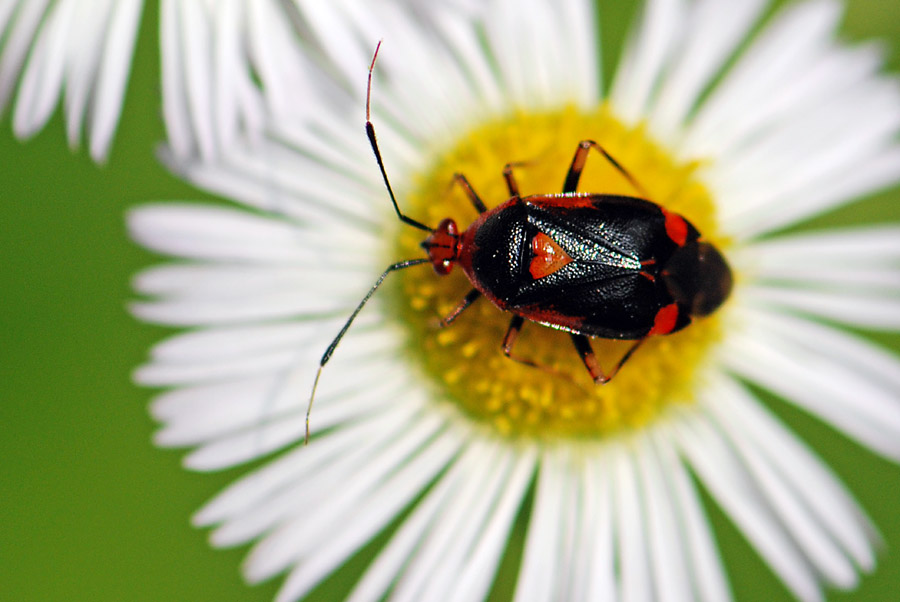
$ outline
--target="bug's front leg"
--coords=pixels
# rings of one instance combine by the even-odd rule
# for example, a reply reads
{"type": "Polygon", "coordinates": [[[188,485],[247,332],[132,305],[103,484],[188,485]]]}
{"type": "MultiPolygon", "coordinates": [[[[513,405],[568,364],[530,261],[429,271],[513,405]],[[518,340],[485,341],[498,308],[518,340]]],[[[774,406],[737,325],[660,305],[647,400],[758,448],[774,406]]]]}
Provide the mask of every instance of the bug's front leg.
{"type": "Polygon", "coordinates": [[[462,312],[481,296],[481,294],[478,290],[473,288],[469,292],[457,306],[445,317],[441,320],[440,325],[441,327],[445,327],[452,323],[462,312]]]}

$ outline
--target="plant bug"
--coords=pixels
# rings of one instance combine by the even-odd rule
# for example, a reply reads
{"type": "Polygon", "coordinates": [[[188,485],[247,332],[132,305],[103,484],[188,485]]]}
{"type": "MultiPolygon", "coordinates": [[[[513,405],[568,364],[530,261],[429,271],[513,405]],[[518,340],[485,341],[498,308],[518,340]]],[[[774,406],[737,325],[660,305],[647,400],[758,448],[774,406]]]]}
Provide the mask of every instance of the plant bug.
{"type": "Polygon", "coordinates": [[[444,218],[435,229],[402,214],[389,181],[370,116],[372,77],[380,41],[369,66],[366,105],[366,132],[394,209],[400,221],[429,233],[421,245],[429,257],[405,260],[389,266],[365,295],[322,356],[310,397],[306,422],[306,442],[309,438],[309,417],[319,378],[325,365],[363,307],[391,272],[430,262],[437,275],[447,275],[457,263],[474,287],[440,324],[447,326],[482,295],[512,317],[501,347],[506,357],[531,366],[537,365],[512,353],[525,319],[569,333],[582,362],[596,385],[610,381],[648,337],[667,335],[685,328],[695,318],[710,315],[728,298],[732,287],[732,273],[722,254],[702,236],[687,219],[652,202],[637,180],[600,145],[588,139],[579,142],[560,193],[521,196],[513,172],[514,163],[507,163],[502,172],[510,197],[489,211],[463,174],[455,174],[453,182],[461,187],[480,216],[461,233],[454,219],[444,218]],[[590,149],[598,152],[640,193],[640,197],[576,192],[590,149]],[[615,365],[603,371],[592,349],[589,337],[635,341],[615,365]]]}

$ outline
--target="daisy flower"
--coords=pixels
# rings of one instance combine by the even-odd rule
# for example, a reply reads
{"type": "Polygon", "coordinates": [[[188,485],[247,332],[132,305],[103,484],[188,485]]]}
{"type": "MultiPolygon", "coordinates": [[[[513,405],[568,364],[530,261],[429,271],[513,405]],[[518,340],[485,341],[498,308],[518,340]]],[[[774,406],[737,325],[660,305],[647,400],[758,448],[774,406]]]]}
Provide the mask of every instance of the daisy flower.
{"type": "MultiPolygon", "coordinates": [[[[846,329],[896,330],[900,324],[900,227],[874,226],[791,232],[788,227],[900,181],[900,92],[895,81],[878,75],[882,54],[872,44],[848,47],[834,40],[842,7],[828,0],[801,1],[768,15],[766,2],[650,0],[644,8],[607,91],[602,91],[595,8],[588,0],[490,0],[478,15],[434,2],[426,28],[420,13],[395,2],[362,3],[327,25],[348,36],[329,45],[282,37],[265,38],[313,82],[280,111],[264,101],[256,134],[237,132],[213,154],[204,152],[197,129],[179,129],[164,154],[172,168],[200,187],[236,201],[237,206],[164,202],[135,209],[128,218],[133,237],[148,248],[179,259],[139,274],[134,314],[147,321],[191,329],[158,344],[136,378],[143,384],[168,388],[152,404],[161,446],[190,447],[186,467],[204,472],[238,466],[278,452],[209,502],[193,519],[221,547],[254,543],[243,570],[251,583],[286,574],[278,599],[299,600],[380,533],[386,542],[353,585],[349,599],[479,600],[488,594],[520,522],[525,530],[515,586],[516,600],[729,600],[732,594],[700,496],[701,486],[799,601],[822,600],[827,589],[852,589],[875,564],[876,529],[833,472],[756,397],[760,389],[774,393],[879,455],[900,460],[900,362],[846,329]],[[731,296],[719,310],[672,335],[650,338],[609,384],[594,387],[565,333],[526,322],[516,349],[552,373],[508,360],[500,350],[510,316],[481,299],[445,329],[437,326],[472,286],[458,270],[442,278],[423,265],[392,274],[355,321],[320,378],[308,447],[303,442],[307,401],[320,358],[370,284],[392,262],[423,256],[418,232],[397,221],[363,130],[366,68],[377,38],[385,39],[374,75],[372,115],[385,164],[403,213],[432,227],[448,215],[464,226],[476,217],[462,186],[448,186],[460,172],[490,207],[510,196],[500,170],[511,162],[522,195],[559,192],[579,140],[596,140],[639,181],[649,199],[686,217],[725,254],[736,279],[731,296]]],[[[634,187],[598,154],[590,153],[578,190],[634,196],[634,187]]],[[[216,114],[216,90],[184,69],[194,114],[216,114]]],[[[601,366],[616,362],[628,343],[595,340],[601,366]]],[[[225,61],[208,38],[197,54],[225,61]]]]}
{"type": "MultiPolygon", "coordinates": [[[[252,130],[262,118],[263,106],[275,115],[294,102],[293,93],[310,85],[295,55],[303,50],[293,42],[297,30],[305,32],[309,45],[331,47],[354,33],[346,16],[353,11],[353,2],[346,0],[325,3],[299,0],[293,3],[276,0],[161,0],[160,44],[165,96],[164,114],[172,148],[177,151],[198,151],[210,157],[219,143],[228,143],[238,129],[252,130]],[[188,147],[184,132],[190,130],[197,148],[188,147]]],[[[31,137],[45,125],[62,96],[68,141],[73,148],[80,145],[83,130],[87,129],[91,156],[97,161],[105,161],[119,120],[143,7],[143,0],[10,0],[0,4],[0,113],[16,96],[12,127],[19,138],[31,137]]],[[[427,21],[428,11],[416,5],[419,0],[406,2],[427,21]]],[[[470,0],[454,0],[472,12],[476,4],[470,0]]],[[[349,60],[355,56],[350,46],[341,53],[349,60]]],[[[334,64],[347,69],[348,62],[334,64]]]]}

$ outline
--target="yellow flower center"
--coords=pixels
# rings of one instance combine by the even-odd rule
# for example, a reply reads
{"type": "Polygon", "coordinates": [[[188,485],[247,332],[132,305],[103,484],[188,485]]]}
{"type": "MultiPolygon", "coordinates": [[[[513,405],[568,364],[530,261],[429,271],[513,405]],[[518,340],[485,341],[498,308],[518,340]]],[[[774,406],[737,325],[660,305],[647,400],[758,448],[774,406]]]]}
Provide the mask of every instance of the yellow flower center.
{"type": "MultiPolygon", "coordinates": [[[[423,266],[400,272],[395,290],[403,324],[409,329],[409,355],[466,414],[506,435],[550,439],[562,437],[594,438],[647,424],[669,403],[691,403],[699,366],[720,333],[717,316],[698,320],[676,334],[649,338],[607,385],[594,385],[567,333],[526,321],[515,347],[515,354],[542,366],[536,369],[503,356],[501,345],[512,315],[497,308],[488,299],[479,299],[446,328],[439,327],[439,320],[452,311],[472,287],[460,268],[443,277],[423,266]]],[[[455,219],[463,231],[478,214],[460,187],[450,185],[454,173],[463,173],[489,209],[507,200],[509,196],[501,171],[506,163],[515,163],[514,172],[522,196],[560,192],[579,140],[596,140],[645,188],[651,200],[688,218],[708,240],[722,248],[716,228],[713,200],[694,176],[698,164],[677,164],[639,128],[629,129],[617,121],[606,106],[586,114],[573,108],[545,114],[520,114],[471,130],[455,142],[416,183],[412,194],[401,201],[407,214],[433,227],[446,216],[455,219]]],[[[584,192],[641,196],[603,156],[591,150],[577,190],[584,192]]],[[[422,232],[406,227],[400,230],[392,258],[422,257],[422,232]]],[[[613,367],[633,342],[591,339],[601,367],[613,367]]]]}

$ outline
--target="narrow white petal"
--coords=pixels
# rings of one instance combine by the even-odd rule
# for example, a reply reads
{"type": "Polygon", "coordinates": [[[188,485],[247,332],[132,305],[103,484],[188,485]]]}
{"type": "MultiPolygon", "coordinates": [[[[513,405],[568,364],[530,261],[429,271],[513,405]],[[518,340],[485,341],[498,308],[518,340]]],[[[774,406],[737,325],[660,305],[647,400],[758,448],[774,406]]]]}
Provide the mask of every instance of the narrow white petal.
{"type": "Polygon", "coordinates": [[[168,145],[174,155],[180,158],[189,156],[194,150],[189,113],[186,103],[187,92],[184,85],[184,67],[182,63],[182,43],[179,32],[178,4],[177,0],[162,0],[160,10],[160,41],[163,106],[163,113],[168,145]]]}
{"type": "Polygon", "coordinates": [[[663,78],[649,115],[650,127],[662,139],[671,139],[683,126],[702,92],[747,33],[767,4],[767,0],[752,0],[735,3],[719,0],[705,0],[694,4],[687,18],[684,47],[676,54],[677,58],[663,78]]]}
{"type": "Polygon", "coordinates": [[[336,429],[313,439],[308,446],[300,446],[236,481],[217,495],[195,514],[193,521],[196,526],[209,526],[251,514],[257,508],[267,503],[286,489],[310,482],[318,475],[333,473],[334,462],[346,462],[346,458],[362,448],[367,450],[369,445],[375,445],[381,437],[393,435],[393,428],[405,426],[406,422],[392,414],[363,420],[340,429],[336,429]]]}
{"type": "Polygon", "coordinates": [[[472,82],[473,91],[477,93],[481,101],[495,113],[500,113],[505,101],[503,94],[500,88],[500,81],[495,72],[487,52],[482,46],[477,32],[471,25],[468,19],[451,11],[446,11],[449,13],[438,19],[436,24],[447,39],[451,51],[456,56],[461,68],[472,82]]]}
{"type": "Polygon", "coordinates": [[[827,583],[846,589],[853,587],[858,583],[858,576],[851,562],[833,539],[829,529],[819,521],[816,512],[817,508],[811,507],[811,498],[824,495],[828,490],[812,491],[808,483],[799,488],[794,484],[805,475],[795,466],[786,464],[786,458],[775,458],[761,449],[768,444],[772,436],[767,432],[762,440],[751,440],[746,434],[746,426],[722,408],[723,399],[735,393],[735,389],[721,386],[710,393],[707,405],[714,412],[718,425],[733,447],[781,523],[808,560],[827,583]]]}
{"type": "MultiPolygon", "coordinates": [[[[282,350],[265,353],[261,353],[252,358],[239,358],[194,364],[172,363],[159,363],[149,364],[137,370],[134,377],[138,383],[149,386],[162,386],[223,380],[232,377],[243,377],[267,373],[285,368],[295,363],[298,353],[293,350],[282,350]]],[[[315,365],[310,361],[309,366],[315,365]]]]}
{"type": "MultiPolygon", "coordinates": [[[[396,468],[398,459],[406,457],[432,437],[440,427],[440,418],[436,416],[423,416],[411,407],[398,410],[391,410],[360,420],[370,425],[379,424],[383,427],[377,435],[360,442],[340,457],[332,457],[327,465],[319,465],[301,481],[295,480],[246,513],[230,518],[213,532],[211,540],[217,546],[231,546],[248,542],[285,526],[305,522],[307,513],[322,513],[336,496],[354,496],[372,486],[377,475],[383,475],[396,468]]],[[[282,539],[278,546],[286,545],[297,546],[306,544],[288,542],[282,539]]],[[[272,557],[260,557],[260,562],[269,563],[272,557]]],[[[311,521],[318,529],[321,525],[316,521],[311,521]]]]}
{"type": "Polygon", "coordinates": [[[764,500],[760,496],[752,477],[748,475],[722,437],[706,420],[698,416],[692,416],[689,424],[685,421],[673,426],[679,445],[684,452],[692,467],[713,496],[767,563],[788,587],[796,597],[804,602],[815,602],[824,599],[815,574],[793,543],[785,534],[783,528],[772,515],[764,500]]]}
{"type": "Polygon", "coordinates": [[[598,450],[597,456],[586,463],[584,470],[585,495],[584,500],[587,511],[592,514],[593,520],[586,521],[586,525],[593,525],[586,534],[591,552],[584,558],[589,576],[586,600],[617,600],[617,583],[615,571],[616,563],[614,538],[615,534],[611,476],[612,469],[608,453],[598,450]]]}
{"type": "Polygon", "coordinates": [[[169,203],[169,204],[145,205],[131,210],[128,215],[128,224],[132,237],[145,246],[160,252],[202,259],[228,259],[302,262],[310,257],[310,251],[302,244],[303,234],[300,230],[281,220],[253,215],[243,211],[209,205],[169,203]]]}
{"type": "Polygon", "coordinates": [[[895,377],[878,376],[881,372],[891,374],[890,359],[862,344],[856,345],[878,360],[872,369],[860,368],[857,361],[841,355],[841,350],[826,347],[841,335],[828,334],[826,327],[805,327],[802,320],[792,319],[798,326],[798,332],[792,331],[791,323],[767,320],[766,312],[752,312],[748,310],[741,318],[752,331],[752,336],[745,330],[735,332],[724,344],[722,357],[731,368],[746,378],[777,393],[789,401],[801,407],[872,449],[889,457],[900,459],[900,418],[895,377]]]}
{"type": "Polygon", "coordinates": [[[900,290],[900,229],[887,226],[872,226],[850,229],[788,235],[757,243],[740,251],[740,261],[758,273],[758,278],[765,282],[775,281],[782,287],[806,286],[838,290],[855,289],[861,292],[871,289],[871,296],[879,296],[900,290]]]}
{"type": "Polygon", "coordinates": [[[802,75],[812,57],[816,56],[829,42],[840,16],[840,6],[837,2],[814,0],[794,4],[783,10],[754,41],[702,105],[692,126],[691,138],[686,143],[701,155],[706,153],[700,140],[714,140],[720,130],[727,132],[734,122],[739,122],[746,111],[752,111],[754,106],[772,95],[770,91],[789,87],[793,80],[802,75]]]}
{"type": "Polygon", "coordinates": [[[6,34],[7,38],[3,47],[0,59],[0,108],[5,108],[15,88],[20,72],[25,61],[50,0],[34,0],[29,2],[23,2],[19,5],[6,34]]]}
{"type": "Polygon", "coordinates": [[[872,45],[848,49],[841,47],[824,48],[790,81],[790,85],[781,87],[779,94],[765,96],[752,103],[734,108],[740,111],[740,118],[733,118],[714,131],[704,131],[701,120],[696,129],[690,128],[683,143],[683,152],[688,156],[734,155],[739,148],[752,142],[758,133],[776,130],[791,120],[802,117],[809,109],[820,105],[835,95],[846,94],[848,89],[871,86],[876,80],[872,77],[883,62],[883,54],[880,49],[872,45]]]}
{"type": "Polygon", "coordinates": [[[631,602],[648,602],[653,599],[652,581],[648,545],[647,523],[643,511],[643,494],[637,481],[638,472],[633,452],[630,445],[625,444],[611,456],[614,462],[613,483],[613,495],[615,503],[617,544],[620,565],[621,593],[622,599],[631,602]]]}
{"type": "MultiPolygon", "coordinates": [[[[308,494],[298,499],[303,483],[298,483],[248,516],[221,527],[217,532],[218,537],[236,542],[245,541],[271,531],[254,546],[243,568],[248,579],[255,582],[268,578],[304,558],[313,559],[332,535],[343,530],[348,516],[363,512],[367,506],[366,499],[373,499],[372,511],[376,505],[373,500],[388,491],[391,485],[407,488],[411,467],[427,458],[429,464],[437,457],[447,459],[459,445],[459,438],[446,433],[439,434],[444,418],[433,414],[417,417],[405,424],[403,420],[396,421],[407,428],[401,432],[394,426],[389,431],[394,435],[389,439],[379,436],[377,447],[369,448],[367,458],[355,457],[353,463],[343,461],[344,471],[332,466],[332,473],[308,483],[308,494]]],[[[409,494],[416,494],[431,478],[432,474],[424,473],[413,479],[418,483],[409,494]]],[[[299,569],[304,572],[313,567],[300,563],[299,569]]],[[[407,502],[400,497],[401,508],[407,502]]]]}
{"type": "Polygon", "coordinates": [[[20,137],[30,136],[44,125],[56,105],[62,87],[69,35],[72,30],[76,4],[73,0],[66,0],[55,4],[51,9],[32,48],[23,74],[14,114],[13,125],[16,135],[20,137]]]}
{"type": "Polygon", "coordinates": [[[179,9],[176,13],[178,34],[183,52],[180,57],[183,66],[187,107],[191,121],[192,129],[200,156],[206,160],[211,160],[215,155],[216,146],[214,133],[212,88],[213,60],[211,24],[205,11],[209,9],[195,0],[178,2],[179,9]]]}
{"type": "Polygon", "coordinates": [[[80,143],[84,122],[90,97],[96,82],[97,73],[104,45],[100,42],[108,25],[108,18],[111,13],[113,0],[97,0],[93,2],[79,2],[74,17],[79,25],[74,35],[78,36],[78,41],[69,47],[66,68],[66,81],[65,108],[67,137],[71,148],[77,148],[80,143]],[[104,19],[95,18],[100,14],[105,15],[104,19]]]}
{"type": "MultiPolygon", "coordinates": [[[[252,377],[193,387],[189,390],[193,395],[188,399],[185,394],[175,399],[195,401],[189,411],[183,411],[172,418],[154,435],[154,443],[167,447],[205,444],[247,430],[257,429],[270,422],[306,412],[310,390],[310,379],[313,372],[312,362],[293,365],[271,376],[252,377]]],[[[365,377],[352,384],[343,381],[341,395],[318,395],[315,409],[311,417],[311,429],[316,433],[369,416],[385,408],[386,402],[402,395],[404,388],[410,386],[409,380],[399,369],[379,366],[381,371],[359,370],[365,377]]]]}
{"type": "Polygon", "coordinates": [[[705,602],[729,602],[732,598],[721,557],[716,546],[708,519],[705,515],[694,485],[688,472],[673,446],[673,434],[669,428],[660,426],[654,438],[655,446],[660,458],[663,473],[669,483],[670,497],[677,506],[678,517],[688,554],[687,558],[692,574],[693,586],[696,598],[705,602]]]}
{"type": "Polygon", "coordinates": [[[372,537],[409,504],[444,467],[458,448],[459,442],[455,437],[442,437],[398,469],[375,491],[358,517],[340,528],[335,535],[328,535],[328,542],[313,549],[310,557],[291,572],[280,590],[276,599],[280,601],[295,600],[303,596],[350,555],[372,537]]]}
{"type": "Polygon", "coordinates": [[[723,392],[709,408],[721,422],[730,422],[732,431],[747,439],[761,453],[765,455],[772,467],[780,472],[812,514],[862,570],[869,571],[874,568],[875,560],[873,545],[880,542],[873,525],[847,489],[829,469],[827,465],[818,459],[801,441],[787,430],[760,404],[749,396],[745,390],[733,383],[723,383],[723,392]]]}
{"type": "Polygon", "coordinates": [[[392,598],[398,602],[435,599],[439,596],[445,596],[449,585],[458,574],[462,557],[475,534],[473,528],[479,526],[490,503],[512,465],[512,458],[497,445],[492,442],[484,447],[479,466],[471,467],[453,502],[445,507],[433,527],[422,542],[392,594],[392,598]]]}
{"type": "Polygon", "coordinates": [[[655,592],[655,599],[661,602],[691,602],[694,598],[691,591],[690,580],[684,560],[687,552],[675,513],[674,504],[664,478],[664,471],[649,439],[644,436],[635,441],[635,455],[643,497],[647,524],[649,555],[652,562],[653,584],[655,592]]]}
{"type": "Polygon", "coordinates": [[[243,295],[247,290],[268,293],[309,288],[314,283],[319,295],[339,296],[351,292],[354,297],[369,279],[368,273],[329,262],[328,266],[312,265],[309,270],[302,267],[273,266],[248,266],[240,264],[193,264],[163,265],[140,272],[134,279],[134,287],[137,292],[149,296],[164,296],[199,299],[243,295]],[[344,273],[345,277],[334,277],[337,269],[344,273]]]}
{"type": "Polygon", "coordinates": [[[861,292],[857,290],[851,291],[844,289],[837,290],[789,289],[773,286],[755,285],[747,288],[744,292],[748,300],[755,304],[785,308],[793,311],[820,316],[852,325],[883,330],[900,330],[900,299],[895,295],[882,297],[873,295],[871,291],[861,292]]]}
{"type": "Polygon", "coordinates": [[[117,0],[110,21],[99,67],[95,97],[91,113],[90,142],[90,152],[95,161],[105,160],[120,117],[128,76],[130,70],[141,13],[144,0],[117,0]]]}
{"type": "Polygon", "coordinates": [[[13,14],[20,3],[20,0],[3,0],[0,4],[0,35],[4,35],[9,25],[13,14]]]}
{"type": "Polygon", "coordinates": [[[555,34],[566,44],[563,50],[565,61],[570,64],[569,68],[561,70],[561,76],[567,78],[566,87],[560,90],[576,100],[577,104],[587,110],[593,109],[600,101],[600,50],[596,30],[596,6],[594,2],[582,0],[568,0],[554,4],[554,9],[560,11],[561,20],[559,33],[555,34]]]}
{"type": "Polygon", "coordinates": [[[515,591],[515,601],[522,602],[552,600],[554,596],[557,576],[561,569],[558,551],[559,521],[561,506],[559,465],[553,450],[543,450],[540,461],[540,470],[523,555],[515,591]]]}
{"type": "Polygon", "coordinates": [[[618,116],[628,123],[634,124],[642,119],[646,114],[646,109],[665,65],[672,55],[672,50],[680,41],[687,10],[684,0],[649,0],[644,7],[640,25],[632,33],[626,50],[617,70],[610,94],[610,99],[618,116]]]}
{"type": "Polygon", "coordinates": [[[386,591],[390,588],[409,561],[412,554],[419,548],[422,540],[436,522],[438,514],[454,500],[469,468],[469,464],[472,460],[472,450],[481,448],[477,445],[467,447],[459,452],[445,474],[441,476],[425,497],[402,523],[387,545],[382,549],[358,582],[348,598],[348,602],[378,601],[382,599],[386,591]]]}
{"type": "Polygon", "coordinates": [[[484,599],[495,575],[503,552],[506,547],[516,514],[524,499],[527,488],[534,474],[536,453],[533,447],[514,449],[516,463],[507,481],[503,484],[501,496],[491,509],[492,513],[479,533],[479,538],[466,560],[464,568],[453,586],[449,600],[460,602],[484,599]]]}
{"type": "MultiPolygon", "coordinates": [[[[367,65],[375,45],[367,46],[342,22],[337,3],[323,2],[296,2],[296,6],[302,13],[305,21],[312,29],[318,43],[322,45],[326,54],[335,64],[342,79],[341,83],[352,82],[358,74],[361,65],[367,65]]],[[[375,30],[371,34],[377,38],[386,35],[386,31],[375,30]]]]}
{"type": "Polygon", "coordinates": [[[744,252],[750,252],[753,260],[766,266],[793,263],[828,265],[842,263],[859,267],[859,263],[896,264],[900,261],[900,227],[871,225],[844,229],[830,229],[822,231],[796,233],[756,242],[744,252]]]}

